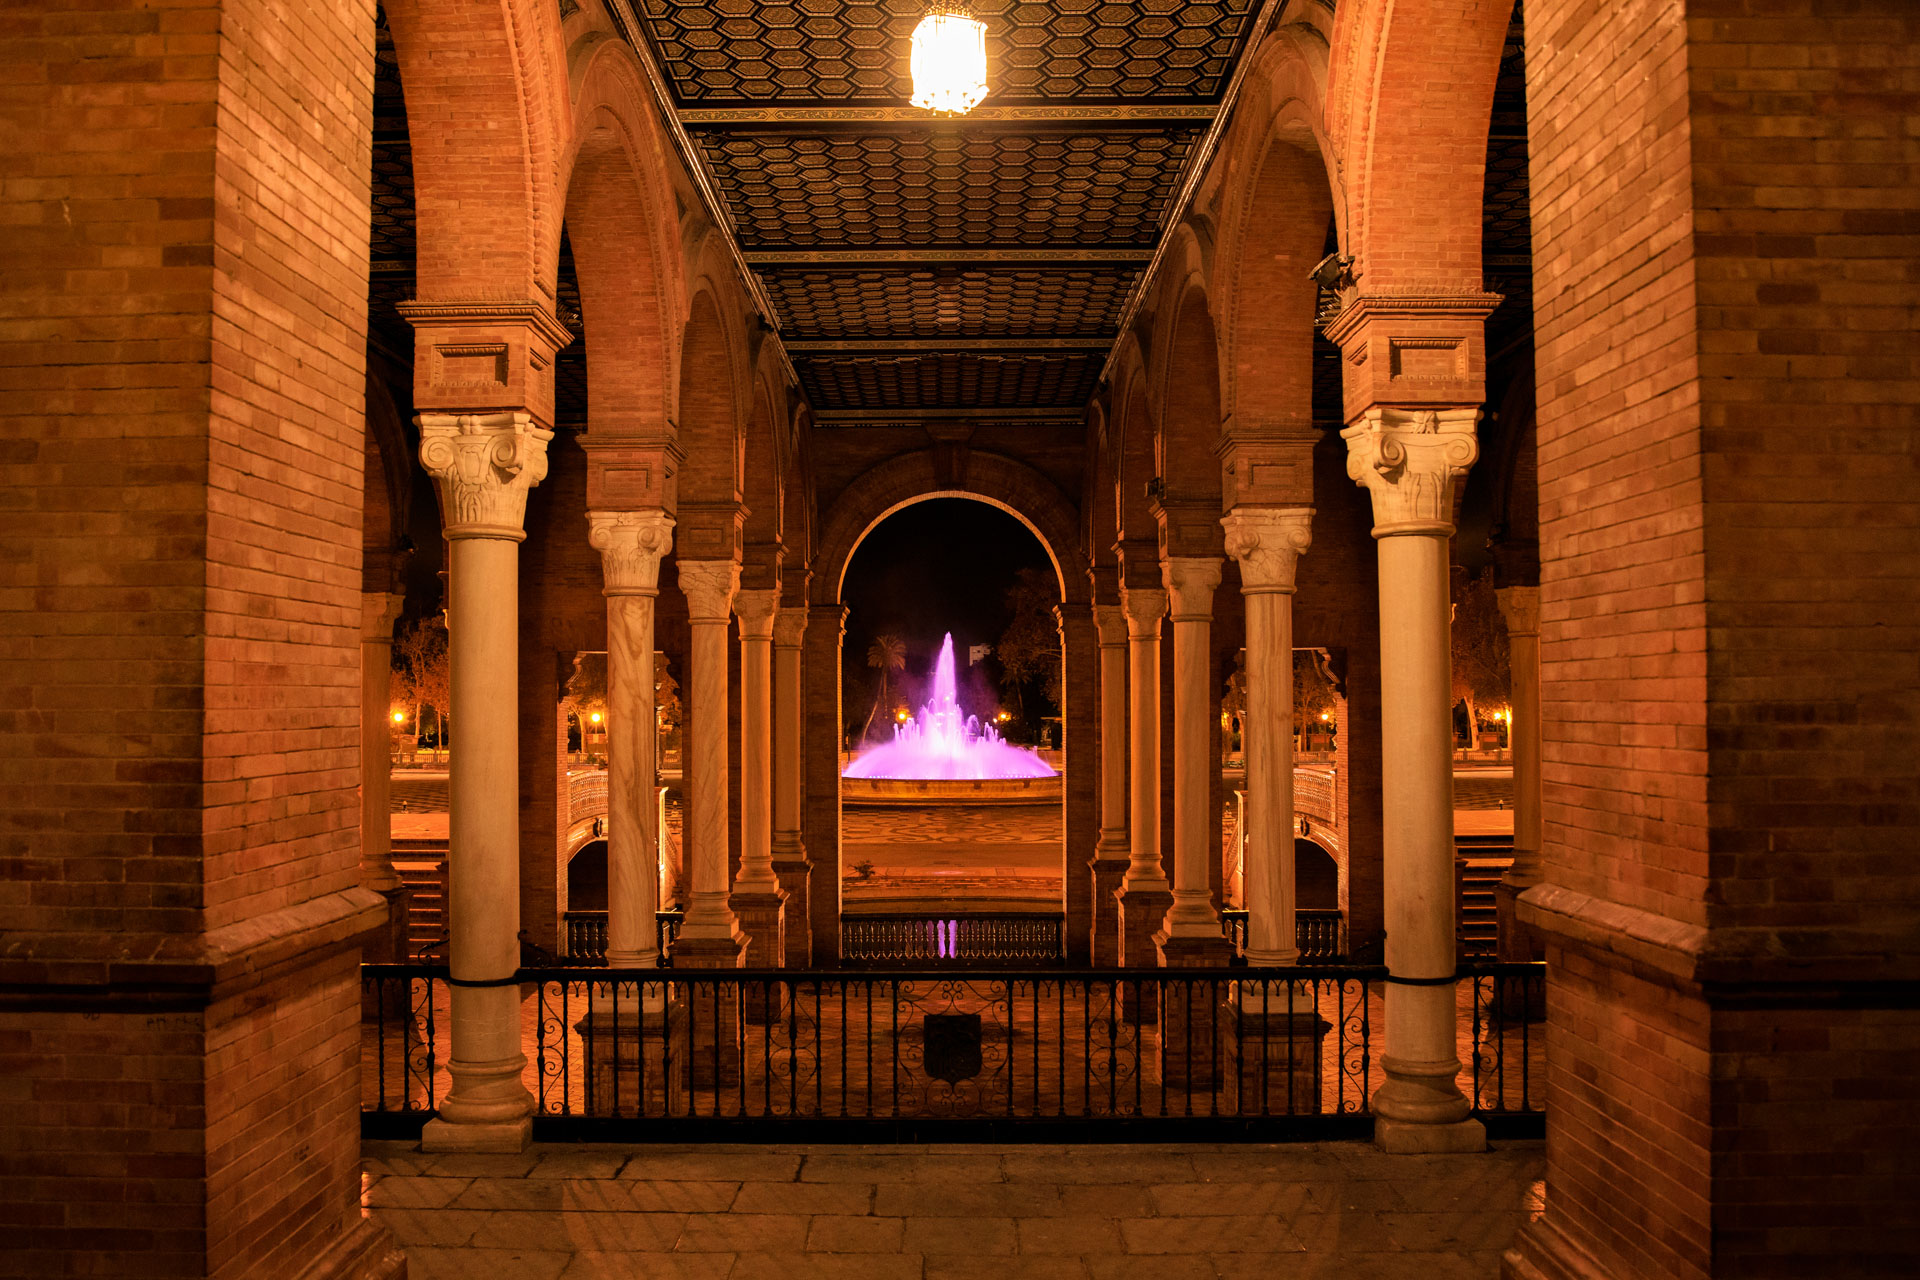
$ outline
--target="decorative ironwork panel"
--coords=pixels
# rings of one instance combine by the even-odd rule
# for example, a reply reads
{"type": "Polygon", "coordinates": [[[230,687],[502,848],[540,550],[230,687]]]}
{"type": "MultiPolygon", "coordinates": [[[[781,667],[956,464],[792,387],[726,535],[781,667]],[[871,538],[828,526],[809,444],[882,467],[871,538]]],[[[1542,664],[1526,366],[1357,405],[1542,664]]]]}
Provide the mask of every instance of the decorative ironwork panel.
{"type": "Polygon", "coordinates": [[[1008,409],[1020,407],[1069,408],[1083,405],[1091,396],[1103,361],[1099,355],[921,355],[896,357],[810,358],[795,360],[803,388],[816,410],[856,409],[961,408],[1008,409]]]}
{"type": "Polygon", "coordinates": [[[729,130],[694,133],[747,248],[913,245],[1149,245],[1155,240],[1178,173],[1199,132],[1192,129],[1119,132],[1041,132],[961,125],[867,133],[729,130]]]}
{"type": "MultiPolygon", "coordinates": [[[[739,3],[734,0],[642,0],[634,7],[681,104],[747,102],[902,101],[913,91],[905,48],[926,7],[917,0],[844,0],[840,3],[739,3]]],[[[1255,11],[1254,0],[1190,3],[1185,0],[1145,0],[1097,4],[1084,0],[973,0],[972,11],[985,25],[992,102],[1040,98],[1103,99],[1119,97],[1212,100],[1219,98],[1255,11]]]]}
{"type": "Polygon", "coordinates": [[[784,331],[790,338],[945,338],[985,336],[1104,336],[1114,333],[1122,307],[1140,272],[1134,268],[895,269],[773,269],[760,273],[780,313],[784,331]]]}

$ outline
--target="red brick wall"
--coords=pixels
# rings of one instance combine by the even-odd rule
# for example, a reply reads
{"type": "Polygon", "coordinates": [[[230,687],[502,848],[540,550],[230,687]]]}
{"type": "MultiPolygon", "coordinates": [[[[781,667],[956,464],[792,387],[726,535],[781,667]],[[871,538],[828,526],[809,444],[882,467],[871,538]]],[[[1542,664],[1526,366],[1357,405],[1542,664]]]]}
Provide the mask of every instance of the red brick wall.
{"type": "Polygon", "coordinates": [[[1912,60],[1920,14],[1901,0],[1835,6],[1808,0],[1544,0],[1527,11],[1538,341],[1547,887],[1524,900],[1557,935],[1552,984],[1548,1231],[1626,1275],[1894,1274],[1920,1247],[1908,1206],[1920,1197],[1910,1135],[1913,1088],[1905,1068],[1920,1022],[1883,984],[1920,976],[1914,937],[1920,746],[1920,492],[1915,481],[1913,265],[1920,242],[1912,131],[1912,60]]]}
{"type": "Polygon", "coordinates": [[[372,0],[296,6],[228,3],[21,9],[8,20],[8,233],[0,247],[9,394],[0,399],[0,483],[11,496],[0,556],[0,890],[9,938],[0,983],[15,985],[0,1033],[12,1066],[6,1111],[5,1203],[28,1205],[3,1266],[45,1275],[43,1249],[67,1250],[64,1269],[232,1276],[290,1272],[357,1230],[356,991],[350,940],[376,913],[357,885],[358,646],[373,26],[372,0]],[[31,1012],[42,983],[61,990],[57,1012],[31,1012]],[[156,1007],[140,991],[159,980],[179,993],[156,1007]]]}

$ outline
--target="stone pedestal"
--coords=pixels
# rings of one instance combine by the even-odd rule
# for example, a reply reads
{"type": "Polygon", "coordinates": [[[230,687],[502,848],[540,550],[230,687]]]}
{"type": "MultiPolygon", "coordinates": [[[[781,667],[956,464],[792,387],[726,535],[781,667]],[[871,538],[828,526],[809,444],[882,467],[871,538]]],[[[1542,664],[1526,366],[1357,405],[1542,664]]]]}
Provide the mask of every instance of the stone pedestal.
{"type": "Polygon", "coordinates": [[[804,969],[810,962],[807,890],[810,864],[801,835],[803,790],[802,755],[804,748],[802,707],[801,654],[809,613],[803,603],[784,605],[774,620],[772,656],[772,804],[771,864],[782,895],[779,966],[804,969]]]}
{"type": "Polygon", "coordinates": [[[687,1065],[684,1052],[672,1052],[672,1047],[684,1044],[684,1012],[665,998],[665,985],[650,989],[638,1002],[622,1001],[617,1013],[602,1002],[573,1026],[580,1039],[575,1050],[586,1055],[584,1113],[591,1116],[661,1116],[687,1113],[687,1065]]]}
{"type": "MultiPolygon", "coordinates": [[[[1162,1079],[1171,1090],[1211,1090],[1232,1070],[1229,1029],[1232,1021],[1231,981],[1195,981],[1191,983],[1165,982],[1159,988],[1158,1036],[1162,1079]]],[[[1199,954],[1182,954],[1177,941],[1171,959],[1191,960],[1191,968],[1225,962],[1199,954]]]]}
{"type": "MultiPolygon", "coordinates": [[[[1129,640],[1129,851],[1130,857],[1119,894],[1121,965],[1128,967],[1151,967],[1160,963],[1155,941],[1174,899],[1162,868],[1160,853],[1160,749],[1159,734],[1160,656],[1160,621],[1168,609],[1165,590],[1133,588],[1122,591],[1129,640]]],[[[1125,997],[1125,1016],[1138,1024],[1157,1021],[1159,1003],[1153,991],[1128,988],[1125,997]]]]}
{"type": "MultiPolygon", "coordinates": [[[[1239,1063],[1240,1113],[1250,1115],[1311,1115],[1320,1113],[1322,1097],[1322,1059],[1324,1039],[1332,1024],[1309,1010],[1288,1012],[1284,992],[1243,988],[1234,1028],[1237,1039],[1235,1057],[1239,1063]]],[[[1310,994],[1302,1002],[1310,1006],[1310,994]]]]}
{"type": "Polygon", "coordinates": [[[1100,968],[1120,964],[1122,955],[1119,891],[1130,861],[1127,820],[1128,792],[1128,717],[1127,695],[1128,635],[1125,610],[1117,606],[1096,606],[1093,610],[1099,637],[1100,689],[1100,785],[1101,831],[1090,866],[1094,888],[1092,963],[1100,968]]]}
{"type": "MultiPolygon", "coordinates": [[[[747,940],[743,963],[750,968],[776,968],[785,957],[780,928],[783,900],[772,859],[773,810],[771,657],[774,624],[778,611],[778,592],[771,589],[739,590],[733,603],[740,634],[741,861],[729,904],[747,940]]],[[[749,1021],[761,1022],[778,1013],[777,1003],[770,1011],[765,1000],[747,1000],[749,1021]]]]}
{"type": "Polygon", "coordinates": [[[695,1092],[732,1089],[741,1085],[742,1051],[745,1031],[743,990],[734,982],[704,983],[694,980],[675,983],[675,1015],[686,1029],[675,1042],[685,1048],[688,1086],[695,1092]]]}

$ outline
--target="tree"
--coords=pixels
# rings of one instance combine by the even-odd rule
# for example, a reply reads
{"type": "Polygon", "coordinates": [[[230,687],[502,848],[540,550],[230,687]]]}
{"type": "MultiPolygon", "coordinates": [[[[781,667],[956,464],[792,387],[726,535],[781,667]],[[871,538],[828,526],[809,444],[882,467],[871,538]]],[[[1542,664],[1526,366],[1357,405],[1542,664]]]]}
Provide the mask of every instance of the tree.
{"type": "Polygon", "coordinates": [[[1326,666],[1326,656],[1322,651],[1296,650],[1294,654],[1294,732],[1302,736],[1313,732],[1326,733],[1330,726],[1337,729],[1332,719],[1337,712],[1337,690],[1326,666]]]}
{"type": "Polygon", "coordinates": [[[905,643],[900,637],[892,633],[883,633],[876,636],[869,648],[867,655],[868,666],[879,671],[880,679],[877,695],[862,735],[863,739],[871,736],[874,724],[883,705],[889,705],[890,676],[905,669],[905,643]]]}
{"type": "Polygon", "coordinates": [[[1507,632],[1499,611],[1490,572],[1463,580],[1454,592],[1452,632],[1452,695],[1455,701],[1464,703],[1467,711],[1469,748],[1478,745],[1479,708],[1491,704],[1506,704],[1510,699],[1510,662],[1507,632]]]}
{"type": "Polygon", "coordinates": [[[607,655],[602,652],[580,652],[575,655],[573,670],[562,695],[561,706],[578,723],[582,748],[586,748],[586,739],[593,716],[599,714],[603,722],[608,710],[608,683],[607,655]]]}
{"type": "Polygon", "coordinates": [[[444,745],[450,706],[450,684],[448,634],[442,615],[434,614],[413,621],[401,629],[393,649],[393,699],[414,708],[414,735],[417,743],[421,707],[432,707],[438,721],[437,740],[444,745]]]}
{"type": "MultiPolygon", "coordinates": [[[[1058,624],[1052,612],[1059,602],[1059,594],[1052,575],[1038,568],[1022,568],[1005,596],[1011,619],[995,650],[1020,718],[1025,719],[1024,686],[1037,679],[1046,681],[1058,674],[1061,658],[1058,624]]],[[[1057,687],[1057,680],[1051,680],[1044,694],[1057,687]]]]}

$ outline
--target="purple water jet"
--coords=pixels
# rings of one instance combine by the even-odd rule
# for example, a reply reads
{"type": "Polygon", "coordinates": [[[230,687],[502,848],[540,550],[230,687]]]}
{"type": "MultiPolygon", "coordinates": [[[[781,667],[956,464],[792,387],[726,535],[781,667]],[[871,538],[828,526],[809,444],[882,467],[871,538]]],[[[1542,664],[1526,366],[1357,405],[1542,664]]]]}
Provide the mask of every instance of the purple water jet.
{"type": "Polygon", "coordinates": [[[965,716],[956,699],[955,664],[951,634],[945,636],[935,668],[932,698],[913,720],[895,726],[893,741],[866,749],[842,771],[845,777],[909,780],[1045,778],[1058,776],[1034,751],[1003,742],[992,725],[981,726],[977,717],[965,716]]]}

